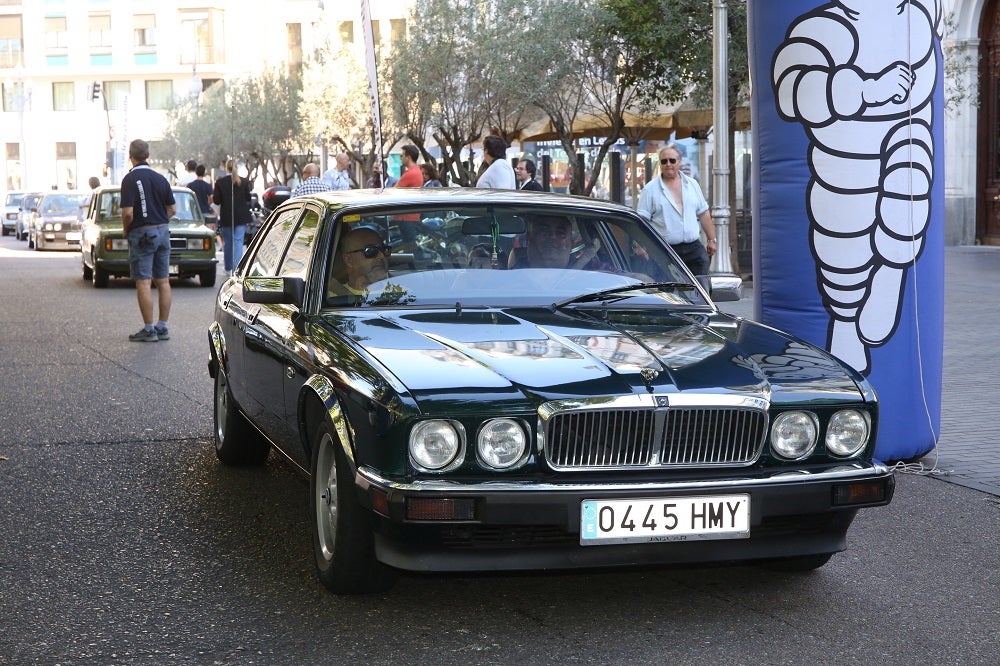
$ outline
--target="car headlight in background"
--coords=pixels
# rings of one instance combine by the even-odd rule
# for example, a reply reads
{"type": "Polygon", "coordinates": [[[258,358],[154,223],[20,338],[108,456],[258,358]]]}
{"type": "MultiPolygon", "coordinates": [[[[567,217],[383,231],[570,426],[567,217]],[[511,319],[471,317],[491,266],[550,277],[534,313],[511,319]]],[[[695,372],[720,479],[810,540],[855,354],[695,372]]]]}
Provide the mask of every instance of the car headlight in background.
{"type": "Polygon", "coordinates": [[[54,231],[52,230],[58,231],[61,227],[61,225],[54,225],[48,222],[42,225],[43,231],[54,231]]]}
{"type": "Polygon", "coordinates": [[[510,419],[496,419],[486,423],[480,431],[477,440],[477,449],[480,460],[486,465],[495,469],[506,469],[514,466],[523,460],[527,445],[527,437],[523,428],[517,421],[510,419]]]}
{"type": "Polygon", "coordinates": [[[818,436],[818,419],[813,413],[802,411],[791,411],[783,413],[776,417],[771,428],[771,448],[780,457],[793,460],[803,458],[812,452],[817,442],[818,436]]]}
{"type": "Polygon", "coordinates": [[[445,420],[429,420],[418,423],[411,431],[409,439],[409,451],[411,460],[417,467],[427,471],[441,471],[460,461],[459,456],[462,450],[462,445],[464,430],[460,424],[445,420]]]}
{"type": "Polygon", "coordinates": [[[199,238],[195,237],[186,239],[186,250],[207,250],[211,249],[209,238],[199,238]]]}
{"type": "Polygon", "coordinates": [[[856,454],[864,448],[868,441],[870,431],[868,414],[857,410],[839,410],[831,418],[827,428],[825,443],[827,451],[831,454],[840,457],[848,457],[856,454]]]}

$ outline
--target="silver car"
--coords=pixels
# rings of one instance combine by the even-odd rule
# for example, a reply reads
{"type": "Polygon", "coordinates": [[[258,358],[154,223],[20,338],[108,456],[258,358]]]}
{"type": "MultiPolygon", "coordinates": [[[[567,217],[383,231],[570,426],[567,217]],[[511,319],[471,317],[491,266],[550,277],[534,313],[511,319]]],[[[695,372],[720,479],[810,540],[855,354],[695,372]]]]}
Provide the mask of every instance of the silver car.
{"type": "Polygon", "coordinates": [[[24,193],[19,191],[12,191],[6,193],[5,200],[5,209],[2,221],[2,235],[7,236],[15,231],[19,208],[24,193]]]}
{"type": "Polygon", "coordinates": [[[37,250],[59,249],[66,250],[80,250],[82,234],[82,217],[91,195],[87,192],[53,191],[44,194],[38,201],[36,210],[32,216],[30,228],[29,246],[37,250]]]}

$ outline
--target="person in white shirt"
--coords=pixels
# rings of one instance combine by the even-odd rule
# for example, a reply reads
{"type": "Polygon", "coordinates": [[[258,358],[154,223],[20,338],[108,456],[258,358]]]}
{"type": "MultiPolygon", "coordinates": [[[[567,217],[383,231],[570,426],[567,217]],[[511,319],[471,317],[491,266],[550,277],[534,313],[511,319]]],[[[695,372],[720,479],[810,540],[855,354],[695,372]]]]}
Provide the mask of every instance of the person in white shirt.
{"type": "Polygon", "coordinates": [[[659,151],[661,177],[652,180],[641,190],[637,212],[648,220],[696,276],[708,274],[711,256],[717,251],[716,231],[709,210],[709,206],[697,182],[680,172],[681,154],[676,144],[670,144],[659,151]],[[700,240],[700,234],[704,230],[709,246],[703,245],[700,240]]]}
{"type": "Polygon", "coordinates": [[[324,173],[323,179],[327,184],[330,190],[346,190],[351,188],[351,184],[349,168],[350,164],[350,158],[346,152],[341,152],[335,156],[335,165],[324,173]]]}
{"type": "Polygon", "coordinates": [[[489,135],[483,139],[484,159],[488,167],[479,178],[476,184],[476,188],[511,189],[517,189],[516,177],[512,166],[505,157],[506,143],[502,137],[494,135],[489,135]]]}

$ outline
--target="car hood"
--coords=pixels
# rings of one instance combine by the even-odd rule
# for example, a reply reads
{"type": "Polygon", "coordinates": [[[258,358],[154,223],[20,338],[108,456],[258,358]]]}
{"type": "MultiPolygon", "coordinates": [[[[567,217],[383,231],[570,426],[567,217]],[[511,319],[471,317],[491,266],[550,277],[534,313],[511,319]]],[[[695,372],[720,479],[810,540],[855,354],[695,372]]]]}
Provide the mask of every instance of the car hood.
{"type": "Polygon", "coordinates": [[[594,311],[536,309],[385,311],[353,315],[342,312],[328,321],[395,377],[425,412],[434,409],[434,401],[468,399],[468,395],[480,395],[482,401],[512,401],[529,410],[550,399],[607,395],[693,393],[757,395],[773,403],[858,401],[869,396],[870,389],[857,373],[819,349],[763,325],[711,311],[669,311],[619,312],[599,319],[594,311]]]}

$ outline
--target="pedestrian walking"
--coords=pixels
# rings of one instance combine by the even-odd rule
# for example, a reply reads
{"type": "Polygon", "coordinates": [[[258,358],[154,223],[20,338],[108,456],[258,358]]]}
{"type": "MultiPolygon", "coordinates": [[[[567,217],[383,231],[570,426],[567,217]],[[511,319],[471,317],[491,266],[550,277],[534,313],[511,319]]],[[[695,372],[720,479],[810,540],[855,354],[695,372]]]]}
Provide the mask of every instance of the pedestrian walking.
{"type": "Polygon", "coordinates": [[[219,206],[219,225],[223,243],[224,268],[228,276],[232,274],[243,253],[246,230],[252,219],[252,215],[250,207],[251,195],[248,181],[240,177],[235,161],[230,159],[226,165],[227,175],[217,180],[213,192],[213,203],[219,206]]]}
{"type": "Polygon", "coordinates": [[[303,195],[332,190],[327,181],[320,177],[320,170],[319,166],[313,163],[307,163],[302,171],[303,180],[292,192],[291,197],[295,197],[303,195]]]}
{"type": "Polygon", "coordinates": [[[120,200],[124,234],[128,240],[130,272],[136,286],[137,300],[144,327],[136,333],[129,336],[131,342],[155,342],[169,339],[168,323],[172,299],[169,277],[170,244],[169,221],[176,211],[176,204],[169,181],[148,166],[149,148],[147,141],[136,139],[129,144],[129,159],[132,167],[122,180],[120,200]],[[154,322],[152,286],[156,282],[159,319],[154,322]]]}
{"type": "Polygon", "coordinates": [[[716,233],[707,202],[697,181],[680,172],[681,152],[675,144],[670,144],[659,151],[660,177],[650,181],[641,191],[637,212],[651,222],[652,226],[661,234],[695,275],[708,274],[711,256],[717,251],[716,233]],[[700,240],[700,234],[704,230],[709,246],[703,245],[700,240]]]}

